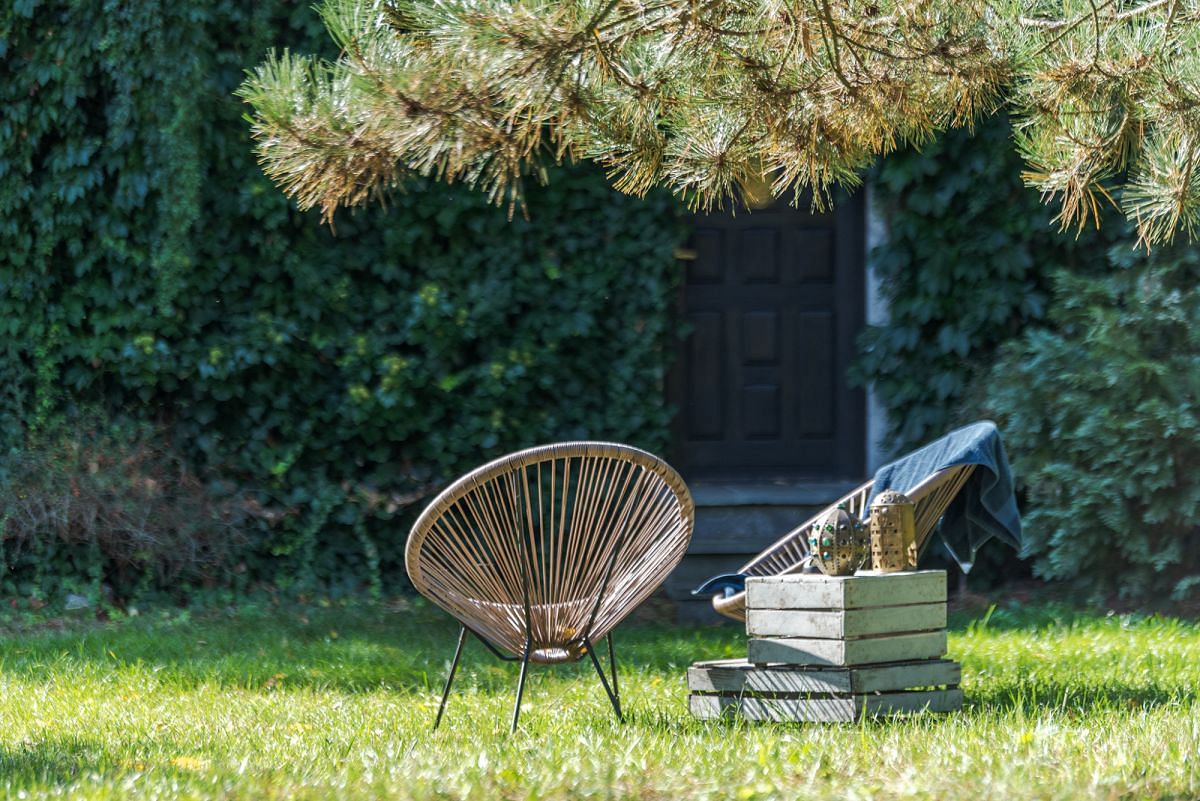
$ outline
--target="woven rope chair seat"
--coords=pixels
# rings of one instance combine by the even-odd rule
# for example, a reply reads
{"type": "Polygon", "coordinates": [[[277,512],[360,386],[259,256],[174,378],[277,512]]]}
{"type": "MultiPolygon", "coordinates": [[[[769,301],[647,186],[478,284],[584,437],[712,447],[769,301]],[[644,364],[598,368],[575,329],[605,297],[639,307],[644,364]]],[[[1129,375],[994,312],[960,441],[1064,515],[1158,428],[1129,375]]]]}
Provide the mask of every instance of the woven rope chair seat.
{"type": "MultiPolygon", "coordinates": [[[[531,641],[530,662],[547,664],[576,661],[585,654],[585,645],[582,639],[584,632],[563,624],[553,632],[555,636],[548,642],[531,641]]],[[[542,630],[555,625],[549,621],[577,619],[590,613],[595,603],[594,598],[530,605],[531,619],[542,622],[542,630]]],[[[489,620],[509,623],[510,637],[524,639],[525,615],[524,605],[517,603],[500,604],[476,599],[461,598],[461,603],[474,605],[486,614],[489,620]]]]}
{"type": "Polygon", "coordinates": [[[424,511],[412,529],[406,548],[406,565],[414,587],[480,637],[516,657],[530,647],[529,661],[560,662],[580,659],[588,642],[597,642],[662,583],[687,551],[694,521],[694,505],[685,484],[674,470],[652,454],[621,444],[599,442],[571,442],[533,448],[506,456],[476,469],[448,486],[424,511]]]}

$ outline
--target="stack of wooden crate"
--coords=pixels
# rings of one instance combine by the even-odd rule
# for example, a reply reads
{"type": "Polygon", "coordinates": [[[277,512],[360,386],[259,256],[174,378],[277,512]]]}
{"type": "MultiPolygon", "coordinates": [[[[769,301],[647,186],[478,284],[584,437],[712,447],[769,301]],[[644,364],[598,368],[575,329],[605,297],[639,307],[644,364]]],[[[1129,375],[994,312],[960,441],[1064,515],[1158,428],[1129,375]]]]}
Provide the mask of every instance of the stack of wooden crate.
{"type": "Polygon", "coordinates": [[[688,670],[690,712],[700,718],[734,715],[756,720],[819,721],[851,721],[863,717],[927,711],[946,712],[961,708],[960,664],[943,658],[946,651],[946,571],[926,570],[895,573],[861,573],[843,578],[815,574],[747,579],[747,609],[748,659],[697,662],[688,670]]]}

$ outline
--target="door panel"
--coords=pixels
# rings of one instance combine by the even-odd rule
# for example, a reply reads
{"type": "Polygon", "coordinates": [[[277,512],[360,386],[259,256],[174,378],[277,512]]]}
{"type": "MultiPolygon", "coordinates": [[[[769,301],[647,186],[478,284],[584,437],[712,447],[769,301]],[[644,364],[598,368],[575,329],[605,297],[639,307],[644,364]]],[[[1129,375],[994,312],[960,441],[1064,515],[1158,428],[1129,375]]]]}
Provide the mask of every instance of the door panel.
{"type": "Polygon", "coordinates": [[[723,411],[724,399],[721,393],[713,391],[714,385],[719,385],[723,379],[723,364],[721,355],[724,339],[723,313],[698,311],[688,317],[693,330],[689,336],[685,367],[688,377],[688,396],[694,400],[686,405],[689,437],[696,440],[719,440],[725,428],[723,411]]]}
{"type": "Polygon", "coordinates": [[[785,201],[760,211],[695,215],[680,311],[691,330],[681,350],[670,385],[672,400],[679,410],[674,428],[676,461],[688,477],[738,479],[859,477],[864,469],[865,413],[862,393],[846,387],[844,373],[854,352],[853,340],[863,325],[863,205],[860,197],[842,198],[832,214],[810,214],[806,203],[794,209],[785,201]]]}
{"type": "Polygon", "coordinates": [[[834,364],[836,350],[834,313],[826,311],[811,311],[797,313],[797,359],[794,367],[799,393],[799,402],[797,406],[797,423],[800,436],[809,437],[833,438],[836,433],[834,429],[835,418],[834,411],[838,393],[839,376],[834,364]]]}

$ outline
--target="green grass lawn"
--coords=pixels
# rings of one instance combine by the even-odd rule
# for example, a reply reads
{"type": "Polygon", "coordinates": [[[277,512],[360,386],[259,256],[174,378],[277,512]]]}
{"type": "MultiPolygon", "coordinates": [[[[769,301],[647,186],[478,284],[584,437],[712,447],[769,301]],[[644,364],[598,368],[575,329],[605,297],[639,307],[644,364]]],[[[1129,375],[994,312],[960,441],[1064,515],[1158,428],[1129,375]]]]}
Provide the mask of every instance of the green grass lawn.
{"type": "Polygon", "coordinates": [[[617,632],[627,724],[617,724],[589,665],[532,669],[519,733],[506,734],[517,670],[470,641],[442,730],[429,731],[457,629],[437,610],[364,606],[139,617],[112,624],[7,634],[0,638],[0,787],[13,798],[55,795],[89,798],[202,798],[739,799],[781,798],[1192,799],[1200,795],[1200,625],[1169,619],[1074,615],[1050,606],[956,616],[949,654],[962,662],[966,707],[961,713],[848,725],[774,725],[696,722],[686,714],[685,667],[694,660],[739,655],[745,644],[737,627],[691,628],[629,623],[617,632]]]}

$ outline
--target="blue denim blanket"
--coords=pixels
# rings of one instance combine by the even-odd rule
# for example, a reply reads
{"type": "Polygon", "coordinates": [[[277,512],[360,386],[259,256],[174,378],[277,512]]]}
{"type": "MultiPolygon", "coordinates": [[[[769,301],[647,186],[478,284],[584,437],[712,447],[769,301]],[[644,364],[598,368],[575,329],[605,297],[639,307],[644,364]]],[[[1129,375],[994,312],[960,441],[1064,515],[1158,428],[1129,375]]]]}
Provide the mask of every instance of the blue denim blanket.
{"type": "Polygon", "coordinates": [[[960,428],[881,468],[875,474],[871,498],[886,489],[909,490],[934,472],[955,465],[973,464],[978,466],[947,510],[941,524],[941,534],[953,556],[965,569],[969,569],[976,550],[993,536],[1019,550],[1022,538],[1021,523],[1015,499],[1013,480],[1006,453],[996,425],[990,421],[983,421],[960,428]]]}

